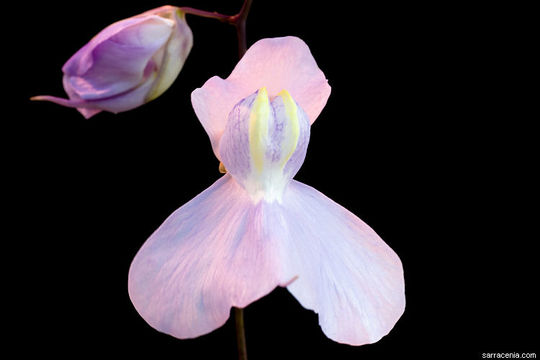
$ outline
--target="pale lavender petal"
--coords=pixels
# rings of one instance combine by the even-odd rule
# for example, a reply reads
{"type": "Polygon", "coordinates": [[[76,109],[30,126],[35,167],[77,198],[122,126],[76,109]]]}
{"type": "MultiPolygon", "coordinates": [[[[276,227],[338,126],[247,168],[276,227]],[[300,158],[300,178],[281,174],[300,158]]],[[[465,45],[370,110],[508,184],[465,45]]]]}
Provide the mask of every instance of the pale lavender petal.
{"type": "Polygon", "coordinates": [[[313,310],[319,314],[319,322],[325,334],[332,340],[353,345],[359,345],[376,342],[390,331],[403,313],[405,304],[403,271],[400,259],[388,245],[367,225],[357,217],[313,188],[293,180],[289,186],[281,204],[281,216],[274,219],[274,235],[282,240],[282,253],[285,270],[285,278],[297,276],[296,280],[289,285],[288,289],[305,308],[313,310]]]}
{"type": "Polygon", "coordinates": [[[313,123],[322,110],[330,94],[330,88],[324,75],[317,65],[308,47],[301,39],[294,37],[262,39],[251,46],[239,62],[228,78],[224,80],[216,76],[209,79],[203,86],[192,93],[192,104],[200,121],[210,138],[214,152],[219,159],[219,141],[224,131],[229,113],[238,102],[260,88],[266,87],[271,98],[283,90],[287,90],[308,115],[309,121],[313,123]]]}
{"type": "Polygon", "coordinates": [[[139,314],[155,329],[179,338],[192,338],[212,331],[225,323],[233,306],[242,308],[268,293],[280,283],[276,240],[268,230],[272,226],[266,222],[267,203],[253,204],[245,192],[229,175],[225,175],[209,188],[172,214],[151,236],[139,251],[132,263],[129,274],[128,288],[130,297],[139,314]]]}
{"type": "Polygon", "coordinates": [[[327,336],[336,341],[353,345],[360,345],[377,341],[389,332],[404,311],[405,304],[403,274],[400,260],[372,229],[351,213],[311,187],[292,180],[281,201],[254,201],[230,175],[225,175],[208,189],[172,214],[145,243],[136,256],[130,268],[128,288],[131,300],[142,317],[157,330],[181,338],[191,338],[211,332],[226,322],[232,306],[243,307],[270,292],[276,286],[286,286],[303,306],[318,313],[320,325],[327,336]]]}
{"type": "Polygon", "coordinates": [[[246,190],[254,199],[262,197],[269,201],[280,198],[284,188],[300,168],[305,158],[310,134],[310,126],[308,117],[287,91],[281,92],[270,101],[265,87],[252,94],[235,105],[230,113],[226,127],[220,143],[219,151],[221,159],[227,170],[246,190]]]}
{"type": "Polygon", "coordinates": [[[248,178],[253,169],[251,163],[252,163],[249,139],[249,134],[250,116],[253,104],[259,92],[256,92],[242,100],[230,111],[226,128],[220,144],[220,150],[221,158],[225,165],[229,174],[232,174],[240,183],[244,180],[248,178]]]}
{"type": "MultiPolygon", "coordinates": [[[[290,156],[284,167],[283,172],[289,180],[294,177],[301,167],[305,159],[310,138],[310,122],[309,117],[302,107],[294,100],[297,108],[296,115],[298,119],[299,131],[297,142],[294,152],[290,156]]],[[[272,107],[274,111],[275,119],[274,127],[272,130],[272,139],[270,143],[274,151],[279,153],[284,146],[283,141],[290,136],[288,128],[284,124],[289,115],[284,104],[284,100],[283,96],[276,96],[272,102],[272,107]]],[[[278,160],[283,153],[277,155],[278,160]]],[[[274,161],[276,161],[276,156],[274,155],[274,161]]]]}
{"type": "Polygon", "coordinates": [[[194,90],[191,95],[192,105],[197,116],[203,127],[209,136],[215,156],[220,160],[219,149],[219,141],[224,131],[229,113],[237,102],[246,97],[258,89],[254,89],[250,92],[243,92],[241,88],[216,76],[214,76],[205,82],[204,86],[194,90]]]}

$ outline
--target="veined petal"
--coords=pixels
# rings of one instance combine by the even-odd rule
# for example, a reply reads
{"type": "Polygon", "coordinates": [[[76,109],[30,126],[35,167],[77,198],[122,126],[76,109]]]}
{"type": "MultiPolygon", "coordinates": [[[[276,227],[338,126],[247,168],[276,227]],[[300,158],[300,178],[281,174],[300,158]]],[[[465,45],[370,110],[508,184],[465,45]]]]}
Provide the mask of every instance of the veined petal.
{"type": "Polygon", "coordinates": [[[307,114],[310,124],[314,122],[322,110],[330,94],[330,88],[323,73],[318,67],[307,45],[300,39],[296,37],[283,37],[279,38],[262,39],[251,46],[239,62],[228,78],[224,80],[219,77],[215,76],[208,80],[202,87],[192,92],[192,104],[198,117],[209,136],[215,154],[219,159],[219,141],[225,129],[228,115],[234,105],[260,88],[266,87],[270,98],[275,96],[285,88],[307,114]]]}
{"type": "Polygon", "coordinates": [[[313,310],[319,314],[319,322],[324,333],[332,340],[353,345],[360,345],[375,342],[388,333],[403,313],[405,305],[403,270],[400,259],[388,245],[367,225],[353,214],[311,187],[293,180],[290,184],[281,204],[281,221],[273,225],[274,236],[283,240],[282,247],[285,266],[285,277],[298,277],[287,288],[305,308],[313,310]]]}
{"type": "Polygon", "coordinates": [[[268,202],[264,200],[254,203],[249,195],[228,173],[198,196],[172,214],[145,243],[134,259],[130,269],[128,284],[129,295],[139,314],[155,329],[179,338],[191,338],[208,333],[224,324],[228,318],[232,306],[242,308],[270,292],[277,286],[287,286],[289,290],[304,307],[316,311],[323,331],[332,340],[353,345],[360,345],[375,342],[388,333],[403,313],[405,305],[403,271],[399,258],[372,229],[351,213],[311,187],[292,180],[286,190],[281,202],[268,202]]]}
{"type": "Polygon", "coordinates": [[[284,188],[300,168],[305,158],[310,132],[309,120],[306,114],[285,88],[270,101],[266,88],[262,88],[236,104],[230,113],[227,125],[220,143],[220,155],[227,170],[246,190],[255,202],[263,198],[267,201],[280,201],[284,188]]]}
{"type": "Polygon", "coordinates": [[[262,202],[254,206],[247,194],[230,175],[225,175],[209,188],[175,212],[156,230],[139,251],[132,263],[129,274],[128,287],[130,297],[139,314],[155,329],[179,338],[191,338],[208,333],[224,324],[228,317],[232,306],[242,308],[273,290],[280,282],[276,239],[268,231],[271,227],[267,222],[268,204],[262,202]]]}

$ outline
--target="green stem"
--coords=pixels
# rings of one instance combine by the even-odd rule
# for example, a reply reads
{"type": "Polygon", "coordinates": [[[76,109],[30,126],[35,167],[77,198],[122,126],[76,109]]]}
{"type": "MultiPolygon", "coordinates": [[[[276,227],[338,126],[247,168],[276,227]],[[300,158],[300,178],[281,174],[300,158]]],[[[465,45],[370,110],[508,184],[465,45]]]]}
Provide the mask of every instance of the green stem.
{"type": "Polygon", "coordinates": [[[234,313],[236,328],[237,343],[238,355],[239,360],[247,360],[247,351],[245,333],[243,309],[238,308],[234,307],[234,313]]]}

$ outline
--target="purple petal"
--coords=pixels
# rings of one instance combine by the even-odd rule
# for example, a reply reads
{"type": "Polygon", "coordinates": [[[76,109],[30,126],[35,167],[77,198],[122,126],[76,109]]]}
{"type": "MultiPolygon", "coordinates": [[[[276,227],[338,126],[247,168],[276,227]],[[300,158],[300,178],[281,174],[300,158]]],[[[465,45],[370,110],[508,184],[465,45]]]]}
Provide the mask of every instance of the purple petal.
{"type": "MultiPolygon", "coordinates": [[[[113,113],[117,113],[131,110],[146,103],[148,93],[153,87],[155,79],[155,75],[147,78],[143,83],[132,89],[128,92],[119,94],[119,95],[108,98],[95,100],[87,100],[82,107],[84,109],[89,109],[96,108],[113,113]]],[[[77,108],[81,111],[81,108],[77,108]]]]}
{"type": "Polygon", "coordinates": [[[137,86],[144,80],[145,70],[152,56],[166,43],[170,36],[174,25],[172,21],[153,15],[149,17],[137,17],[128,19],[115,23],[104,30],[74,55],[63,67],[66,78],[65,85],[66,92],[76,93],[79,98],[86,100],[93,100],[111,97],[127,91],[137,86]]]}

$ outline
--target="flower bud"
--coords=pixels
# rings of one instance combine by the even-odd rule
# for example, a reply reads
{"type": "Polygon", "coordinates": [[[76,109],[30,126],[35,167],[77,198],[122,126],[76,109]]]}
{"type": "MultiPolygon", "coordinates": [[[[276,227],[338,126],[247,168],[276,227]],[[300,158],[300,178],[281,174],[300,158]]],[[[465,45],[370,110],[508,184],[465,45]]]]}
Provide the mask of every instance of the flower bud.
{"type": "Polygon", "coordinates": [[[77,108],[86,119],[102,111],[117,113],[133,109],[158,97],[172,84],[178,75],[191,49],[193,40],[191,31],[185,20],[185,15],[178,7],[164,6],[109,25],[69,59],[63,67],[63,86],[70,99],[65,99],[52,96],[36,96],[31,99],[49,101],[65,106],[77,108]]]}

